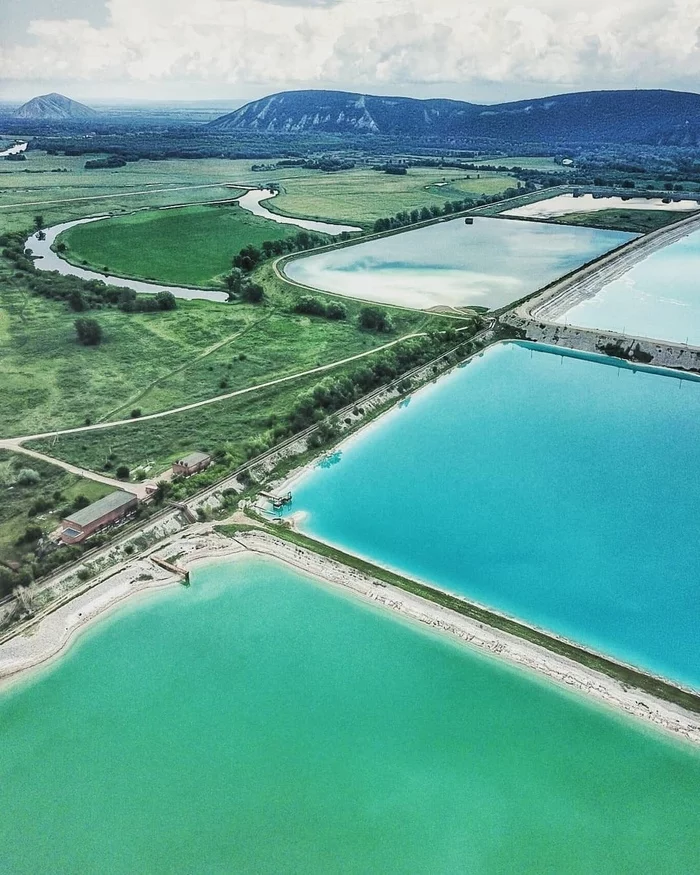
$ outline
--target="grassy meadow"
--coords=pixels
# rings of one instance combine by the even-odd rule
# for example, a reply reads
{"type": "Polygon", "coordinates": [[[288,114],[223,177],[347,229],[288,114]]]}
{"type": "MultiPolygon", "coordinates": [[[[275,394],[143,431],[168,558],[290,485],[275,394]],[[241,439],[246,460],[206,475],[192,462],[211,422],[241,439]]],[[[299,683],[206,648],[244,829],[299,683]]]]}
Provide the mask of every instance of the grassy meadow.
{"type": "Polygon", "coordinates": [[[270,210],[282,214],[371,226],[376,219],[434,204],[442,206],[446,200],[461,199],[468,196],[493,195],[517,184],[512,176],[497,173],[428,168],[410,168],[405,175],[393,175],[364,168],[334,173],[307,171],[308,176],[282,177],[278,174],[267,175],[280,182],[282,189],[280,195],[266,205],[270,210]]]}
{"type": "Polygon", "coordinates": [[[0,264],[0,361],[3,371],[3,391],[0,395],[1,436],[8,437],[76,426],[91,422],[128,416],[135,407],[146,413],[178,406],[324,364],[359,353],[406,333],[439,326],[444,320],[420,312],[393,310],[394,331],[388,336],[361,331],[356,322],[360,304],[347,301],[348,319],[333,321],[292,313],[298,293],[276,278],[264,279],[271,271],[265,267],[262,278],[268,296],[264,305],[230,304],[179,300],[177,310],[151,313],[127,313],[111,308],[89,312],[102,326],[104,338],[98,347],[82,346],[76,340],[74,325],[76,314],[63,303],[34,296],[11,274],[7,264],[0,264]]]}
{"type": "Polygon", "coordinates": [[[201,286],[221,285],[216,278],[231,269],[231,259],[246,245],[260,246],[264,240],[284,239],[295,235],[300,230],[294,226],[278,224],[251,214],[234,204],[143,211],[91,224],[74,227],[63,233],[58,240],[67,246],[66,258],[73,263],[116,275],[180,285],[201,286]]]}
{"type": "Polygon", "coordinates": [[[657,210],[635,210],[622,208],[569,214],[546,220],[554,223],[632,232],[643,234],[653,231],[686,217],[691,213],[657,210]]]}

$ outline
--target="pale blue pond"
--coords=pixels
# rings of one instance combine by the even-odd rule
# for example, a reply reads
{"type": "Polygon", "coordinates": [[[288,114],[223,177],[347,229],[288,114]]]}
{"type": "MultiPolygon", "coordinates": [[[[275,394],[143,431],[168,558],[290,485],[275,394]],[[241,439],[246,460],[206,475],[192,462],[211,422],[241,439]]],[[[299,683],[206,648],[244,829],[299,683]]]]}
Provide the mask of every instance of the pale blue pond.
{"type": "Polygon", "coordinates": [[[305,512],[299,527],[307,533],[493,607],[647,669],[700,688],[700,552],[697,548],[700,523],[700,382],[614,363],[610,360],[538,349],[524,343],[501,344],[417,394],[342,446],[338,463],[315,469],[293,486],[293,512],[305,512]]]}
{"type": "Polygon", "coordinates": [[[521,298],[635,237],[631,233],[523,221],[476,217],[473,225],[466,225],[463,219],[455,219],[371,241],[293,260],[283,268],[287,276],[299,283],[330,292],[377,302],[424,309],[436,306],[476,306],[496,308],[521,298]]]}
{"type": "Polygon", "coordinates": [[[700,346],[700,230],[654,253],[617,279],[602,288],[594,297],[580,303],[561,316],[557,321],[584,327],[624,332],[628,334],[700,346]]]}

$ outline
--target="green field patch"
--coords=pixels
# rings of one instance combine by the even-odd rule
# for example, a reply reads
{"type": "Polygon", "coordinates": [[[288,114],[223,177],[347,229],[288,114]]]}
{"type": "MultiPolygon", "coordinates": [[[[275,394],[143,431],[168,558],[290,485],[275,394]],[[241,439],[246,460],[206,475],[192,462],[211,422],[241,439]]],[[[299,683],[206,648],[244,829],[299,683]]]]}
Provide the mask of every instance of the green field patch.
{"type": "Polygon", "coordinates": [[[283,225],[254,216],[234,204],[145,211],[71,228],[58,238],[69,248],[65,255],[71,262],[100,270],[106,268],[113,274],[178,285],[208,286],[217,285],[217,277],[231,269],[232,258],[246,245],[259,246],[265,240],[287,239],[300,231],[293,226],[283,225]]]}
{"type": "Polygon", "coordinates": [[[356,320],[361,304],[347,301],[347,319],[335,321],[293,313],[298,291],[273,276],[269,265],[264,265],[256,275],[266,288],[267,303],[261,306],[179,300],[176,310],[151,313],[127,313],[111,308],[89,312],[101,324],[104,339],[99,346],[87,347],[77,343],[74,323],[77,315],[64,304],[31,295],[11,274],[8,266],[0,262],[0,333],[4,391],[0,393],[1,437],[31,434],[129,416],[135,408],[145,414],[179,406],[257,384],[360,353],[410,332],[440,327],[444,320],[420,312],[393,310],[394,331],[389,335],[377,335],[360,330],[356,320]]]}
{"type": "MultiPolygon", "coordinates": [[[[330,174],[319,172],[309,176],[281,180],[282,191],[280,195],[266,204],[271,211],[287,215],[372,225],[376,219],[395,215],[398,211],[419,209],[423,206],[442,205],[448,200],[497,194],[517,183],[510,175],[471,171],[462,172],[452,169],[410,168],[405,175],[394,175],[367,169],[358,169],[330,174]]],[[[274,173],[269,175],[272,180],[280,178],[274,173]]]]}
{"type": "Polygon", "coordinates": [[[548,222],[570,225],[582,226],[641,233],[647,233],[668,225],[690,215],[690,213],[659,210],[636,210],[622,208],[579,213],[573,213],[563,216],[547,219],[548,222]]]}

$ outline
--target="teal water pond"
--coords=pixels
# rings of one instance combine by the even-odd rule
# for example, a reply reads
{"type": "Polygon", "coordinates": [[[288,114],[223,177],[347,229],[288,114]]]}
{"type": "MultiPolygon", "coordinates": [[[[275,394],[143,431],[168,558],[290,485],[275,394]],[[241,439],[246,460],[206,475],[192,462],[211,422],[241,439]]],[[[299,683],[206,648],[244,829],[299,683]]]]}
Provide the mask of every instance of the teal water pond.
{"type": "Polygon", "coordinates": [[[655,252],[617,279],[604,286],[595,296],[579,303],[556,320],[583,327],[623,332],[636,337],[649,337],[682,344],[700,345],[700,230],[695,232],[655,252]]]}
{"type": "Polygon", "coordinates": [[[543,223],[475,217],[473,225],[466,225],[463,219],[455,219],[315,255],[295,259],[285,265],[284,272],[293,280],[314,288],[382,303],[425,309],[436,306],[477,306],[495,308],[519,299],[635,237],[630,233],[543,223]]]}
{"type": "Polygon", "coordinates": [[[700,382],[616,365],[614,360],[537,350],[527,343],[500,344],[416,394],[344,445],[336,465],[315,469],[293,486],[293,511],[304,513],[299,527],[308,534],[500,610],[651,671],[700,688],[700,610],[700,552],[697,548],[700,525],[700,382]]]}
{"type": "Polygon", "coordinates": [[[90,630],[59,662],[33,680],[0,695],[0,868],[3,873],[101,873],[256,873],[314,875],[341,873],[565,873],[569,875],[697,872],[700,844],[697,817],[700,758],[695,750],[673,744],[553,687],[327,590],[278,565],[256,558],[195,570],[191,588],[178,587],[124,610],[90,630]]]}

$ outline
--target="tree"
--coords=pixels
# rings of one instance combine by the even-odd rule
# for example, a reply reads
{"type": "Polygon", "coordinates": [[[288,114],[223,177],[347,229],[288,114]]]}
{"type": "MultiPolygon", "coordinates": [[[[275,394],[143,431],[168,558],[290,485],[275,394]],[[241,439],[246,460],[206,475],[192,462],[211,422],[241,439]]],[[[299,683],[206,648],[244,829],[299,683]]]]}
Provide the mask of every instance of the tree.
{"type": "Polygon", "coordinates": [[[117,478],[123,480],[128,480],[130,475],[130,470],[127,465],[123,465],[118,466],[115,473],[117,478]]]}
{"type": "Polygon", "coordinates": [[[366,330],[381,332],[387,332],[391,330],[393,326],[389,317],[385,311],[379,307],[370,305],[361,308],[358,318],[359,326],[366,330]]]}
{"type": "Polygon", "coordinates": [[[75,320],[75,328],[77,333],[78,341],[84,345],[98,345],[102,339],[102,329],[98,322],[94,319],[81,317],[75,320]]]}
{"type": "Polygon", "coordinates": [[[167,311],[175,310],[177,306],[177,302],[175,297],[171,291],[162,290],[156,294],[155,299],[160,310],[167,311]]]}
{"type": "Polygon", "coordinates": [[[250,282],[243,283],[241,290],[241,298],[248,303],[259,303],[262,301],[264,293],[261,285],[250,282]]]}
{"type": "Polygon", "coordinates": [[[34,217],[34,224],[37,231],[43,230],[44,225],[44,219],[43,215],[39,214],[34,217]]]}
{"type": "Polygon", "coordinates": [[[233,300],[235,297],[240,296],[241,291],[244,280],[244,276],[243,271],[239,268],[234,267],[231,271],[225,278],[225,282],[229,296],[229,300],[233,300]]]}
{"type": "Polygon", "coordinates": [[[40,481],[40,475],[36,470],[29,468],[23,468],[19,470],[16,479],[16,484],[24,486],[34,485],[40,481]]]}
{"type": "Polygon", "coordinates": [[[347,310],[345,306],[338,302],[330,302],[326,307],[326,317],[331,320],[341,320],[347,318],[347,310]]]}
{"type": "Polygon", "coordinates": [[[87,304],[84,298],[81,290],[76,288],[70,294],[68,302],[71,309],[76,312],[81,312],[87,309],[87,304]]]}

